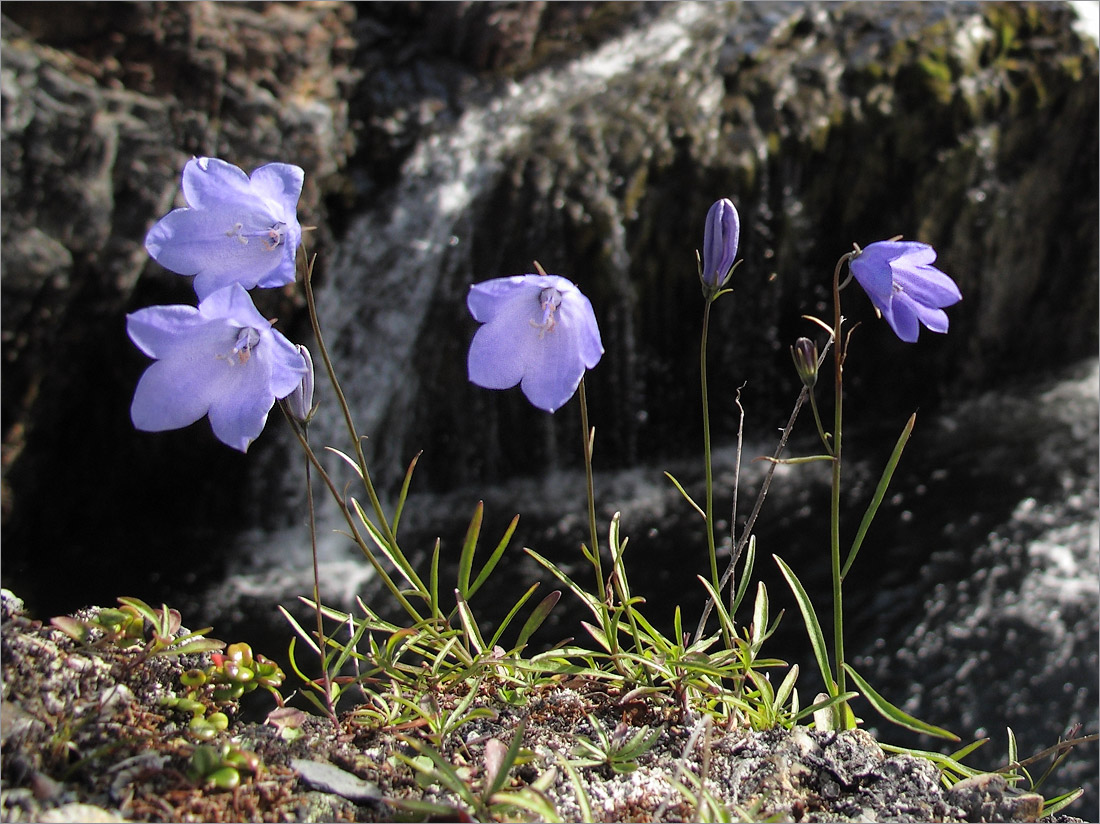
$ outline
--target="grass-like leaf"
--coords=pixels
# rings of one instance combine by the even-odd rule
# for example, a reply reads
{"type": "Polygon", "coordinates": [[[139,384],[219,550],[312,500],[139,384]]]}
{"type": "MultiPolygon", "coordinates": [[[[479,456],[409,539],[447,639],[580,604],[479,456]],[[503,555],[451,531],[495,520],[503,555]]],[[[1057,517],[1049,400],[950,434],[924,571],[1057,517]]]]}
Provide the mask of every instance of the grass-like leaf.
{"type": "Polygon", "coordinates": [[[539,582],[534,582],[524,593],[511,608],[508,613],[502,621],[487,645],[487,649],[491,650],[496,647],[500,639],[518,612],[539,587],[539,582]]]}
{"type": "Polygon", "coordinates": [[[908,714],[888,702],[878,693],[846,662],[843,667],[856,683],[862,694],[879,714],[888,720],[900,726],[917,732],[952,741],[960,741],[959,737],[947,730],[924,722],[908,714]]]}
{"type": "Polygon", "coordinates": [[[400,520],[407,498],[411,483],[413,472],[422,454],[422,451],[416,454],[411,461],[404,477],[392,519],[392,532],[395,537],[397,534],[400,520]]]}
{"type": "Polygon", "coordinates": [[[538,604],[520,630],[514,649],[517,653],[526,647],[528,640],[539,628],[559,601],[561,596],[561,590],[555,590],[550,593],[538,604]]]}
{"type": "Polygon", "coordinates": [[[676,478],[668,472],[666,470],[663,474],[672,482],[675,487],[700,516],[706,519],[706,515],[703,509],[695,502],[676,478]]]}
{"type": "Polygon", "coordinates": [[[884,497],[900,459],[902,453],[915,425],[916,413],[913,412],[897,441],[858,529],[841,571],[841,580],[845,578],[857,554],[884,497]]]}
{"type": "Polygon", "coordinates": [[[837,689],[831,674],[831,666],[827,649],[821,627],[810,599],[805,589],[791,568],[777,555],[772,556],[780,567],[782,573],[791,588],[802,615],[809,636],[810,642],[826,688],[830,695],[836,695],[837,689]]]}
{"type": "Polygon", "coordinates": [[[519,520],[519,515],[515,515],[510,523],[501,539],[469,588],[465,595],[467,599],[472,598],[488,578],[497,565],[510,542],[519,520]]]}
{"type": "Polygon", "coordinates": [[[464,599],[469,597],[469,586],[473,563],[473,559],[483,520],[484,506],[483,502],[479,501],[466,531],[460,555],[458,569],[458,589],[464,599]]]}

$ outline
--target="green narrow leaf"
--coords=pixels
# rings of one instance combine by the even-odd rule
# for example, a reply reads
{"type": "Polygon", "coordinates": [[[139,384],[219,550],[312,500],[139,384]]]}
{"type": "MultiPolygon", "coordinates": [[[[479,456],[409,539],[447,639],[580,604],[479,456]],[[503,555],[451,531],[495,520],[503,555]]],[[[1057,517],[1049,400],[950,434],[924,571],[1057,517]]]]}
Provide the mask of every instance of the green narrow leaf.
{"type": "Polygon", "coordinates": [[[673,484],[685,499],[705,521],[706,516],[704,510],[694,501],[676,478],[667,471],[663,473],[673,484]]]}
{"type": "Polygon", "coordinates": [[[515,647],[517,652],[523,649],[532,635],[538,630],[560,599],[561,590],[555,590],[550,593],[538,604],[520,630],[515,647]]]}
{"type": "Polygon", "coordinates": [[[321,651],[312,637],[306,632],[292,615],[281,605],[277,605],[277,609],[291,625],[295,631],[311,648],[318,656],[321,656],[321,651]]]}
{"type": "Polygon", "coordinates": [[[845,663],[844,668],[856,683],[862,694],[880,715],[898,725],[913,731],[952,741],[960,741],[959,737],[947,730],[927,723],[913,717],[888,702],[870,686],[868,682],[856,673],[849,664],[845,663]]]}
{"type": "Polygon", "coordinates": [[[572,785],[580,814],[580,822],[595,822],[590,800],[584,785],[575,769],[561,753],[556,752],[555,756],[568,776],[572,785]]]}
{"type": "Polygon", "coordinates": [[[502,760],[499,769],[486,789],[483,794],[483,798],[488,799],[502,788],[507,779],[508,774],[518,756],[525,728],[525,723],[522,719],[518,725],[509,747],[502,760]]]}
{"type": "Polygon", "coordinates": [[[770,707],[774,705],[775,692],[769,680],[761,673],[754,669],[749,669],[747,672],[749,678],[755,686],[760,695],[760,704],[770,707]]]}
{"type": "Polygon", "coordinates": [[[774,559],[780,567],[782,573],[791,588],[802,614],[812,648],[822,676],[826,689],[831,696],[836,696],[837,688],[832,677],[828,652],[820,624],[808,595],[792,569],[778,556],[773,554],[774,559]]]}
{"type": "Polygon", "coordinates": [[[479,589],[495,568],[501,558],[511,539],[519,520],[519,515],[515,515],[510,523],[500,541],[493,551],[471,586],[467,597],[471,598],[479,589]]]}
{"type": "Polygon", "coordinates": [[[929,760],[939,766],[943,772],[944,783],[948,786],[961,778],[968,778],[983,774],[983,771],[975,769],[963,764],[952,757],[937,752],[901,747],[880,742],[880,747],[886,752],[898,754],[905,754],[929,760]],[[954,780],[950,780],[948,773],[953,775],[954,780]]]}
{"type": "Polygon", "coordinates": [[[485,644],[472,613],[467,602],[462,596],[458,589],[455,589],[455,594],[458,606],[458,611],[463,627],[466,636],[474,647],[475,653],[480,655],[485,649],[485,644]]]}
{"type": "Polygon", "coordinates": [[[732,637],[736,636],[736,628],[733,620],[730,614],[726,609],[721,598],[714,589],[712,583],[701,575],[697,575],[697,578],[702,584],[707,591],[719,619],[721,625],[726,634],[732,637]]]}
{"type": "Polygon", "coordinates": [[[375,544],[379,549],[401,574],[406,581],[415,591],[426,599],[430,598],[427,589],[400,548],[389,544],[386,538],[373,523],[369,518],[356,498],[350,498],[354,510],[375,544]]]}
{"type": "Polygon", "coordinates": [[[213,639],[199,638],[178,646],[173,646],[159,654],[164,655],[173,656],[201,652],[211,652],[220,650],[226,647],[226,642],[213,639]]]}
{"type": "Polygon", "coordinates": [[[155,626],[159,626],[160,618],[160,614],[143,600],[132,597],[118,597],[118,601],[123,604],[129,606],[138,611],[141,616],[155,626]]]}
{"type": "Polygon", "coordinates": [[[458,589],[464,599],[468,599],[470,578],[473,564],[473,559],[483,520],[484,508],[484,503],[480,500],[476,506],[465,535],[460,555],[458,570],[458,589]]]}
{"type": "Polygon", "coordinates": [[[422,451],[416,454],[410,463],[405,475],[393,515],[391,528],[392,534],[396,537],[401,517],[411,484],[412,475],[422,453],[422,451]]]}
{"type": "Polygon", "coordinates": [[[749,541],[746,550],[745,559],[740,580],[739,580],[736,593],[731,610],[731,615],[736,613],[736,611],[740,606],[747,591],[752,571],[754,567],[756,554],[756,539],[755,535],[750,535],[749,541]]]}
{"type": "Polygon", "coordinates": [[[1079,788],[1070,792],[1046,801],[1043,807],[1042,814],[1043,819],[1052,820],[1052,817],[1074,802],[1084,794],[1084,788],[1079,788]]]}
{"type": "Polygon", "coordinates": [[[341,644],[339,644],[330,637],[329,642],[337,646],[340,651],[336,658],[331,665],[332,672],[339,673],[342,668],[349,658],[357,654],[356,649],[367,629],[368,625],[366,621],[360,621],[358,624],[352,623],[355,628],[348,641],[341,644]]]}
{"type": "Polygon", "coordinates": [[[342,451],[330,446],[325,446],[325,450],[334,454],[346,462],[362,480],[363,476],[362,471],[357,461],[342,451]]]}
{"type": "Polygon", "coordinates": [[[511,608],[496,630],[486,648],[491,650],[495,647],[505,631],[515,616],[523,605],[541,584],[537,582],[530,586],[511,608]]]}
{"type": "Polygon", "coordinates": [[[430,610],[432,616],[437,618],[441,616],[439,596],[439,565],[441,545],[441,540],[437,537],[434,546],[431,560],[429,580],[430,610]]]}
{"type": "Polygon", "coordinates": [[[596,641],[606,652],[611,652],[612,649],[603,630],[585,621],[580,621],[582,626],[596,641]]]}
{"type": "Polygon", "coordinates": [[[434,769],[430,769],[417,760],[399,752],[395,753],[396,757],[400,759],[413,769],[436,780],[456,795],[471,808],[475,806],[477,802],[467,782],[462,779],[451,764],[439,753],[432,747],[423,742],[405,736],[406,743],[415,749],[423,756],[427,756],[434,765],[434,769]]]}
{"type": "Polygon", "coordinates": [[[762,581],[758,582],[757,595],[754,603],[753,618],[751,630],[751,642],[754,654],[758,652],[765,638],[768,628],[769,602],[765,585],[762,581]]]}
{"type": "Polygon", "coordinates": [[[793,690],[799,673],[799,668],[797,664],[792,665],[776,692],[774,707],[775,712],[778,713],[786,702],[793,690]]]}
{"type": "Polygon", "coordinates": [[[972,752],[990,741],[989,737],[978,739],[963,747],[951,753],[950,758],[960,761],[972,752]]]}
{"type": "Polygon", "coordinates": [[[554,564],[530,548],[526,548],[523,550],[549,571],[578,597],[590,610],[598,620],[602,620],[597,599],[572,580],[554,564]]]}
{"type": "MultiPolygon", "coordinates": [[[[530,787],[525,787],[517,791],[500,792],[490,797],[489,802],[493,805],[511,808],[518,808],[532,814],[532,820],[552,823],[564,821],[551,801],[542,793],[530,787]]],[[[519,819],[510,813],[504,820],[515,821],[519,819]]]]}
{"type": "Polygon", "coordinates": [[[889,459],[877,486],[873,497],[863,517],[844,564],[841,573],[842,580],[846,577],[887,491],[890,482],[898,464],[902,453],[915,425],[916,413],[912,413],[900,436],[889,459]]]}

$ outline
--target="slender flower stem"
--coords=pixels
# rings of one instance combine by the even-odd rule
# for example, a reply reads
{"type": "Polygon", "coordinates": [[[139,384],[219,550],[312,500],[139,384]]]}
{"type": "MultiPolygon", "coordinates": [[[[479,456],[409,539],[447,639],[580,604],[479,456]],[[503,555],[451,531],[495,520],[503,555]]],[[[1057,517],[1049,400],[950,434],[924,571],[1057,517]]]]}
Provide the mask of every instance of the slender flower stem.
{"type": "MultiPolygon", "coordinates": [[[[305,455],[305,473],[310,532],[313,574],[313,597],[317,626],[318,643],[321,651],[321,664],[326,707],[331,720],[335,723],[337,719],[332,694],[332,679],[326,658],[327,654],[327,639],[324,631],[322,610],[320,598],[318,552],[317,551],[315,505],[312,484],[311,465],[308,455],[305,455]]],[[[308,424],[302,424],[302,436],[308,442],[308,424]]]]}
{"type": "Polygon", "coordinates": [[[594,431],[590,429],[588,416],[585,383],[582,376],[579,386],[579,398],[583,435],[588,517],[590,536],[590,547],[597,578],[597,594],[602,601],[606,601],[605,594],[606,582],[603,577],[595,511],[594,496],[594,487],[592,463],[594,431]]]}
{"type": "Polygon", "coordinates": [[[588,415],[585,383],[582,376],[578,389],[584,450],[587,502],[590,539],[589,557],[595,571],[596,583],[596,595],[603,631],[613,660],[617,669],[623,673],[623,667],[619,657],[617,630],[611,623],[608,600],[607,585],[602,568],[601,554],[598,536],[594,498],[593,461],[594,430],[590,428],[588,415]]]}
{"type": "Polygon", "coordinates": [[[713,514],[713,480],[707,372],[707,341],[711,308],[715,297],[711,295],[706,300],[703,317],[700,347],[700,371],[703,425],[705,476],[705,511],[707,546],[711,573],[711,580],[716,593],[720,592],[720,582],[717,564],[713,514]]]}
{"type": "Polygon", "coordinates": [[[303,278],[303,282],[311,324],[325,368],[335,392],[339,406],[343,414],[349,435],[354,445],[359,470],[370,501],[387,543],[396,555],[400,552],[396,538],[386,517],[370,476],[362,446],[362,439],[355,426],[348,403],[337,378],[328,350],[323,338],[311,283],[312,275],[312,265],[306,265],[303,278]]]}
{"type": "Polygon", "coordinates": [[[338,502],[340,511],[349,528],[349,535],[372,566],[382,582],[407,613],[418,623],[424,620],[408,600],[391,576],[378,560],[361,533],[350,508],[345,504],[343,493],[321,463],[307,441],[296,426],[293,430],[308,459],[328,489],[334,500],[338,502]]]}
{"type": "Polygon", "coordinates": [[[816,426],[821,440],[825,449],[829,455],[833,455],[833,447],[830,441],[829,435],[825,432],[813,390],[814,389],[810,389],[809,398],[816,426]]]}
{"type": "MultiPolygon", "coordinates": [[[[852,254],[846,254],[839,259],[834,270],[833,290],[834,306],[833,340],[835,369],[834,382],[835,399],[834,404],[833,454],[830,516],[830,541],[833,595],[834,655],[836,675],[834,685],[825,685],[832,695],[845,692],[843,620],[842,584],[840,550],[840,506],[842,451],[843,367],[847,348],[841,337],[843,317],[841,313],[840,292],[840,272],[852,254]]],[[[840,709],[841,729],[847,728],[848,708],[844,704],[840,709]]]]}
{"type": "MultiPolygon", "coordinates": [[[[780,457],[784,451],[800,411],[807,398],[809,389],[803,387],[781,436],[763,480],[751,513],[747,520],[720,581],[723,588],[732,578],[736,565],[752,535],[755,524],[769,490],[780,457]]],[[[695,634],[696,639],[704,637],[706,623],[715,605],[713,599],[708,598],[701,615],[695,634]]]]}

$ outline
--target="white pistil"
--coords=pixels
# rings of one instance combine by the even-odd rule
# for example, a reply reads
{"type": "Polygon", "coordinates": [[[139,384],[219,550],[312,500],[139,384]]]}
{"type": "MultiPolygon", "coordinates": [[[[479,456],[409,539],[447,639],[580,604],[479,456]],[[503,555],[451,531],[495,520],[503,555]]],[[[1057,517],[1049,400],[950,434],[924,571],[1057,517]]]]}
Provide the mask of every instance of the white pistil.
{"type": "Polygon", "coordinates": [[[260,238],[265,250],[271,251],[280,247],[285,243],[286,223],[277,222],[266,228],[258,231],[245,232],[242,223],[238,222],[225,233],[227,237],[234,237],[243,245],[248,245],[250,238],[260,238]]]}

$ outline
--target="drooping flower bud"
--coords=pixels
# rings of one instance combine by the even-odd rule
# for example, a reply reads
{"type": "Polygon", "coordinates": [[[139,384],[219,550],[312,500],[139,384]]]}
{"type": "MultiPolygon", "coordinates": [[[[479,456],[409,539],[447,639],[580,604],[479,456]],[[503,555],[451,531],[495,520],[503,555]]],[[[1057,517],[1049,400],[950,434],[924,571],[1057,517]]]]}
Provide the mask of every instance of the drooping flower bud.
{"type": "Polygon", "coordinates": [[[315,377],[314,365],[308,347],[298,343],[297,347],[306,364],[307,370],[298,386],[286,399],[291,414],[302,424],[308,424],[314,413],[313,400],[315,377]]]}
{"type": "Polygon", "coordinates": [[[705,292],[712,292],[724,286],[731,274],[734,266],[739,240],[739,217],[736,209],[729,199],[724,198],[715,202],[708,211],[705,225],[701,275],[705,292]]]}
{"type": "Polygon", "coordinates": [[[797,373],[804,385],[808,388],[813,388],[817,379],[819,354],[817,346],[812,340],[801,336],[791,348],[792,355],[797,373]]]}

